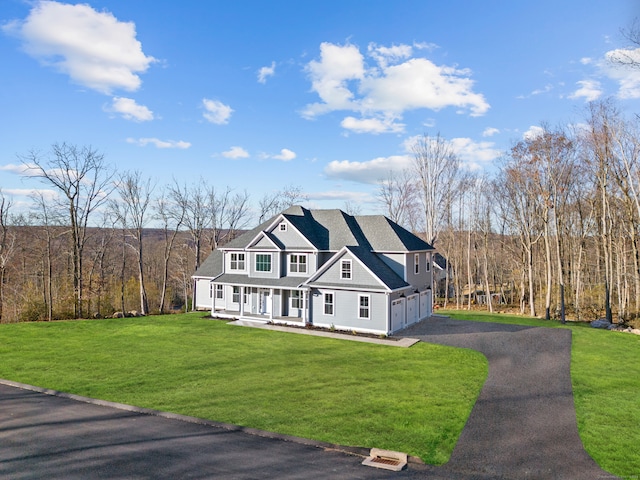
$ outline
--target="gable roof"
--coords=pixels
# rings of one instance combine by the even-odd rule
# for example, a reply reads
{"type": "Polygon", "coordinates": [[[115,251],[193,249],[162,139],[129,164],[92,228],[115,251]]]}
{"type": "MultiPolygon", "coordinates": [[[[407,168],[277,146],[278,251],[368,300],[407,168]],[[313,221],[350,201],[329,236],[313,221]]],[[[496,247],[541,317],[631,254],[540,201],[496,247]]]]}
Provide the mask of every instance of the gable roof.
{"type": "MultiPolygon", "coordinates": [[[[344,253],[349,252],[357,260],[375,277],[382,286],[391,291],[398,289],[405,288],[411,286],[404,280],[373,252],[368,247],[358,246],[345,246],[340,252],[333,257],[320,269],[304,283],[308,285],[322,285],[322,282],[317,282],[327,270],[337,263],[340,259],[344,257],[344,253]]],[[[351,287],[356,286],[352,284],[351,287]]]]}
{"type": "MultiPolygon", "coordinates": [[[[292,206],[280,214],[276,215],[221,247],[222,250],[246,249],[260,236],[267,236],[275,245],[279,245],[274,236],[265,232],[283,217],[289,222],[319,251],[338,251],[344,247],[359,247],[364,252],[404,252],[434,250],[431,245],[383,215],[372,215],[352,216],[339,209],[310,210],[300,206],[292,206]]],[[[206,260],[193,276],[208,276],[202,272],[208,272],[210,268],[206,260]]],[[[377,257],[372,254],[368,257],[373,263],[377,257]]],[[[220,269],[218,274],[223,272],[220,259],[220,269]]],[[[380,273],[384,272],[381,266],[380,273]]]]}

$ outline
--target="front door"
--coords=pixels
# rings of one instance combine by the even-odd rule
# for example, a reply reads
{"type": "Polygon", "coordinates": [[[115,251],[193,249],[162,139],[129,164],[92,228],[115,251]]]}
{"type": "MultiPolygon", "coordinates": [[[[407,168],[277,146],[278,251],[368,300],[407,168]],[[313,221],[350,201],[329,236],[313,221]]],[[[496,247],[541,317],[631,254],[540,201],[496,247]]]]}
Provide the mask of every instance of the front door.
{"type": "Polygon", "coordinates": [[[259,296],[260,300],[259,311],[260,314],[266,315],[271,313],[271,299],[270,290],[266,289],[261,289],[259,296]]]}

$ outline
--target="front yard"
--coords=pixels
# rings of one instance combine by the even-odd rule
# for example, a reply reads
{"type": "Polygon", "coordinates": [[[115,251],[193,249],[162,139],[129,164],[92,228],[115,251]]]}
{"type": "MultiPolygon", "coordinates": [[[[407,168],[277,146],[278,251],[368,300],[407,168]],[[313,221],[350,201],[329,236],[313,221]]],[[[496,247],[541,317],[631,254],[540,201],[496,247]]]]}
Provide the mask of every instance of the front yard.
{"type": "Polygon", "coordinates": [[[202,318],[202,313],[124,319],[12,324],[0,325],[0,378],[87,396],[346,445],[392,449],[421,457],[425,462],[438,465],[447,461],[487,375],[487,360],[478,352],[420,343],[408,349],[230,326],[223,322],[202,318]]]}

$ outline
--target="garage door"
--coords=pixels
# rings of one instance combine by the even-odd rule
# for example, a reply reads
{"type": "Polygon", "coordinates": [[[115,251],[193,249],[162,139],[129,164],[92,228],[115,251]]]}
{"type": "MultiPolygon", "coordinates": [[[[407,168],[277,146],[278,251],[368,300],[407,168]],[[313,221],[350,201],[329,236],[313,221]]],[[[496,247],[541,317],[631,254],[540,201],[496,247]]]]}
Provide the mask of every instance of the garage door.
{"type": "Polygon", "coordinates": [[[405,310],[404,299],[399,299],[392,302],[391,307],[391,320],[392,318],[391,327],[391,331],[395,332],[404,328],[405,318],[405,310]]]}
{"type": "Polygon", "coordinates": [[[419,318],[419,314],[418,307],[419,309],[418,300],[418,295],[414,295],[407,297],[407,305],[406,324],[412,324],[417,322],[419,318]]]}
{"type": "Polygon", "coordinates": [[[420,293],[420,318],[423,319],[431,316],[432,312],[432,290],[427,290],[420,293]]]}

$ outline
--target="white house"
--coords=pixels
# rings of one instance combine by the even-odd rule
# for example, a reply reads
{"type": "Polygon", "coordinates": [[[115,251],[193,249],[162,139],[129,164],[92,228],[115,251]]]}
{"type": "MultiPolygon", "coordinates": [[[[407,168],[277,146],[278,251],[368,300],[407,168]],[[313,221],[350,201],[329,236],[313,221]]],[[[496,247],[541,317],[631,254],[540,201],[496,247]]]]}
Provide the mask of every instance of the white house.
{"type": "Polygon", "coordinates": [[[352,216],[340,210],[311,210],[296,205],[213,252],[194,274],[194,308],[211,310],[211,316],[299,325],[310,325],[378,334],[391,334],[432,314],[432,265],[433,247],[418,237],[382,215],[352,216]]]}

